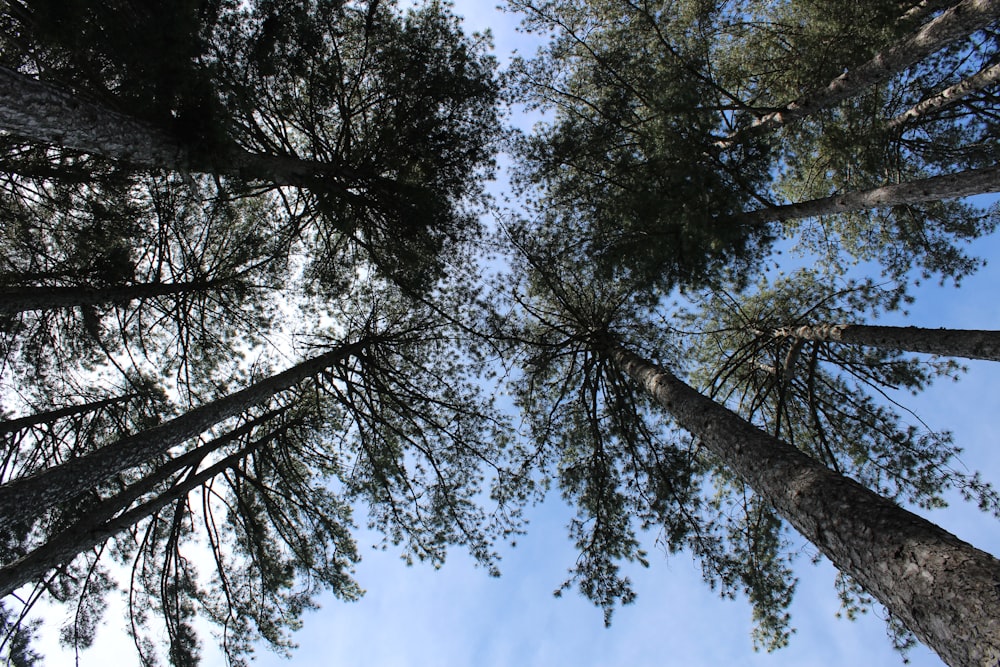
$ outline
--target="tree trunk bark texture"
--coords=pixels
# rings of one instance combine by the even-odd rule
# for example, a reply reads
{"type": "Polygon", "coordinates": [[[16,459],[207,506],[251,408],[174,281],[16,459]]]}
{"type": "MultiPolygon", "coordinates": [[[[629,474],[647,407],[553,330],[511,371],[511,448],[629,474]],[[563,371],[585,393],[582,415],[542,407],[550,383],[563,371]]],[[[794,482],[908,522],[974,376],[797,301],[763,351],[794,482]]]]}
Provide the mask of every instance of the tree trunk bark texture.
{"type": "Polygon", "coordinates": [[[826,341],[945,356],[1000,361],[1000,331],[980,330],[933,329],[925,328],[840,324],[819,325],[781,328],[774,331],[774,337],[794,338],[817,341],[826,341]]]}
{"type": "Polygon", "coordinates": [[[326,188],[345,192],[362,178],[356,171],[344,165],[325,164],[292,156],[251,153],[234,144],[219,154],[195,157],[189,146],[150,124],[83,99],[58,87],[0,66],[0,129],[27,140],[98,155],[144,168],[226,175],[272,183],[278,186],[304,186],[320,184],[326,188]]]}
{"type": "Polygon", "coordinates": [[[749,133],[760,133],[797,121],[819,110],[830,107],[874,85],[885,81],[947,45],[989,25],[1000,17],[1000,0],[963,0],[925,25],[910,37],[882,51],[869,61],[839,76],[826,86],[789,104],[785,108],[761,117],[750,126],[749,133]]]}
{"type": "Polygon", "coordinates": [[[1000,167],[975,169],[861,191],[850,192],[812,200],[750,211],[738,217],[751,225],[844,213],[880,207],[885,207],[964,197],[987,193],[1000,192],[1000,167]]]}
{"type": "Polygon", "coordinates": [[[888,130],[894,130],[904,125],[909,121],[917,119],[930,113],[954,104],[970,94],[994,84],[1000,80],[1000,62],[985,68],[974,75],[954,85],[949,87],[917,104],[888,122],[886,126],[888,130]]]}
{"type": "Polygon", "coordinates": [[[638,383],[687,430],[701,439],[705,446],[769,503],[842,571],[851,576],[952,667],[996,667],[1000,658],[1000,561],[844,476],[832,471],[790,445],[754,427],[734,413],[702,395],[665,370],[620,347],[609,353],[619,369],[638,383]]]}
{"type": "Polygon", "coordinates": [[[106,287],[64,286],[0,287],[0,313],[15,313],[29,311],[47,310],[108,303],[127,303],[132,301],[189,292],[204,291],[214,286],[222,285],[225,281],[201,281],[181,283],[146,283],[106,287]]]}
{"type": "Polygon", "coordinates": [[[49,508],[68,501],[115,475],[167,452],[171,448],[205,431],[224,420],[237,415],[251,406],[256,405],[360,351],[366,342],[343,345],[326,353],[303,362],[283,372],[255,383],[247,388],[193,409],[184,414],[148,430],[127,437],[82,456],[23,478],[16,479],[0,486],[0,524],[23,516],[27,512],[37,516],[49,508]]]}
{"type": "Polygon", "coordinates": [[[170,136],[146,123],[82,99],[46,82],[40,81],[0,66],[0,128],[22,138],[113,158],[141,167],[173,169],[188,169],[188,157],[186,149],[170,136]]]}

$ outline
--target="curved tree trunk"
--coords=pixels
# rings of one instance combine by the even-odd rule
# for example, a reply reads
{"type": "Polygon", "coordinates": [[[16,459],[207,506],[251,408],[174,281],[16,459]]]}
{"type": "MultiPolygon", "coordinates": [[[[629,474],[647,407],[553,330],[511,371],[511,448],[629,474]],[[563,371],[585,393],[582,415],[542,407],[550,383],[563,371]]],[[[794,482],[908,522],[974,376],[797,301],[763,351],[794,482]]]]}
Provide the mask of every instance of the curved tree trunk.
{"type": "Polygon", "coordinates": [[[1000,361],[1000,331],[980,330],[932,329],[914,327],[875,326],[844,324],[818,325],[780,328],[773,331],[775,337],[792,338],[817,341],[826,341],[904,351],[934,354],[944,356],[1000,361]]]}
{"type": "Polygon", "coordinates": [[[887,129],[894,130],[911,121],[956,103],[970,94],[994,84],[1000,80],[1000,62],[981,70],[974,75],[922,101],[891,120],[886,125],[887,129]]]}
{"type": "Polygon", "coordinates": [[[36,516],[53,506],[70,500],[115,475],[163,453],[219,423],[287,389],[356,354],[372,341],[361,341],[343,345],[324,354],[302,362],[286,371],[257,382],[247,388],[193,409],[182,415],[150,429],[119,440],[87,454],[23,478],[16,479],[0,486],[0,525],[16,519],[24,521],[26,510],[36,516]]]}
{"type": "Polygon", "coordinates": [[[705,397],[667,371],[620,347],[608,351],[617,368],[642,386],[684,428],[700,439],[704,445],[829,558],[839,569],[853,578],[953,667],[994,667],[1000,659],[1000,561],[931,523],[824,466],[792,446],[760,430],[721,405],[705,397]]]}
{"type": "Polygon", "coordinates": [[[951,43],[989,25],[1000,17],[1000,0],[963,0],[922,27],[910,37],[884,50],[865,63],[837,77],[825,87],[803,96],[781,109],[758,119],[747,129],[721,143],[728,145],[744,136],[765,132],[799,120],[815,112],[832,106],[888,79],[951,43]]]}
{"type": "Polygon", "coordinates": [[[47,310],[108,303],[125,303],[137,300],[190,292],[199,292],[224,284],[225,280],[176,283],[147,283],[99,288],[78,286],[0,287],[0,313],[15,313],[29,311],[47,310]]]}
{"type": "Polygon", "coordinates": [[[743,222],[752,225],[844,213],[880,207],[885,207],[1000,192],[1000,167],[967,170],[953,174],[942,175],[860,191],[850,192],[807,201],[751,211],[737,216],[743,222]]]}

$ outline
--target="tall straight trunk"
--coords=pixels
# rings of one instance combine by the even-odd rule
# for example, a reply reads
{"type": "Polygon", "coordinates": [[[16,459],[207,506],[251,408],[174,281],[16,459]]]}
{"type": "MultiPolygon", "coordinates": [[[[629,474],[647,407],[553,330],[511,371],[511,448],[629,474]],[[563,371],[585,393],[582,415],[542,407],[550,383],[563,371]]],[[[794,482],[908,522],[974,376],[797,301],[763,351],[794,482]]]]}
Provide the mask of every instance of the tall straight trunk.
{"type": "Polygon", "coordinates": [[[902,25],[913,24],[917,24],[923,21],[927,16],[935,11],[946,8],[955,4],[957,0],[922,0],[908,9],[897,19],[897,23],[902,25]]]}
{"type": "Polygon", "coordinates": [[[866,589],[952,667],[994,667],[1000,659],[1000,560],[961,540],[936,525],[904,509],[850,479],[830,470],[794,447],[758,429],[728,409],[701,394],[664,369],[618,346],[607,351],[618,369],[643,387],[681,426],[690,432],[838,567],[866,589]]]}
{"type": "Polygon", "coordinates": [[[95,412],[109,406],[136,398],[139,394],[131,393],[121,396],[98,400],[78,405],[74,405],[38,413],[4,421],[0,421],[0,435],[11,433],[42,424],[55,422],[61,419],[89,412],[95,412]]]}
{"type": "Polygon", "coordinates": [[[753,225],[864,210],[874,208],[941,200],[996,192],[1000,192],[1000,167],[975,169],[865,190],[850,192],[812,200],[750,211],[737,216],[742,222],[753,225]]]}
{"type": "Polygon", "coordinates": [[[47,310],[108,303],[119,303],[184,293],[204,291],[224,284],[225,280],[172,283],[144,283],[112,286],[103,288],[79,286],[42,286],[20,287],[0,287],[0,313],[15,313],[27,311],[47,310]]]}
{"type": "Polygon", "coordinates": [[[300,363],[286,371],[257,382],[247,388],[193,409],[182,415],[148,430],[126,437],[87,454],[28,476],[10,481],[0,486],[0,525],[15,519],[24,520],[26,512],[38,517],[50,507],[70,500],[117,474],[165,453],[171,448],[205,431],[219,422],[234,416],[356,354],[372,341],[365,340],[340,346],[326,353],[300,363]]]}
{"type": "Polygon", "coordinates": [[[189,166],[188,150],[173,138],[149,124],[77,97],[57,87],[0,66],[0,128],[20,137],[44,143],[101,155],[143,167],[187,170],[189,166]]]}
{"type": "Polygon", "coordinates": [[[1000,62],[981,70],[975,74],[961,81],[922,101],[891,120],[885,125],[888,130],[895,130],[909,122],[956,103],[970,94],[994,84],[1000,80],[1000,62]]]}
{"type": "Polygon", "coordinates": [[[262,446],[278,437],[290,427],[290,423],[284,425],[197,473],[189,476],[157,496],[113,518],[114,510],[120,507],[116,496],[94,510],[104,517],[99,521],[87,517],[53,537],[41,546],[12,562],[0,567],[0,599],[12,593],[21,586],[36,581],[48,571],[67,563],[80,553],[97,545],[151,516],[171,503],[182,498],[212,478],[235,466],[262,446]],[[106,504],[113,505],[105,509],[106,504]]]}
{"type": "Polygon", "coordinates": [[[824,341],[946,356],[1000,361],[1000,331],[981,330],[931,329],[926,328],[841,324],[810,325],[775,329],[772,336],[803,340],[824,341]]]}
{"type": "Polygon", "coordinates": [[[359,174],[345,165],[335,165],[300,159],[293,156],[250,153],[235,145],[209,156],[202,155],[174,137],[149,123],[112,110],[97,103],[83,99],[51,84],[0,66],[0,129],[27,140],[81,151],[124,162],[138,167],[219,174],[266,181],[279,185],[306,186],[322,182],[325,187],[344,190],[360,179],[359,174]]]}
{"type": "Polygon", "coordinates": [[[799,120],[815,112],[832,106],[892,77],[953,42],[987,26],[1000,18],[1000,0],[963,0],[922,27],[914,34],[877,54],[869,61],[837,77],[826,86],[803,96],[781,109],[758,118],[749,128],[736,134],[721,144],[728,145],[746,136],[762,133],[799,120]]]}

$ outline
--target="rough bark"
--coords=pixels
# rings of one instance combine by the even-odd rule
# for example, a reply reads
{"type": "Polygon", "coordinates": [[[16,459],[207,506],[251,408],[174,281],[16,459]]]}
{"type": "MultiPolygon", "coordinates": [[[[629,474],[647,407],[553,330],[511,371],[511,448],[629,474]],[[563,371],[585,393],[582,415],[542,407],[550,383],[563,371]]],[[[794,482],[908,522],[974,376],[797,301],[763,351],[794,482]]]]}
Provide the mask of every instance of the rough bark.
{"type": "Polygon", "coordinates": [[[153,125],[81,98],[49,83],[0,67],[0,129],[27,140],[98,155],[138,167],[234,176],[249,180],[262,180],[281,186],[305,186],[321,183],[328,189],[345,190],[362,178],[346,165],[335,165],[300,159],[294,156],[250,153],[234,145],[210,155],[203,155],[153,125]]]}
{"type": "Polygon", "coordinates": [[[189,292],[199,292],[221,285],[226,281],[200,281],[179,283],[146,283],[106,287],[62,286],[0,287],[0,313],[10,313],[67,308],[89,305],[112,303],[127,303],[132,301],[189,292]]]}
{"type": "Polygon", "coordinates": [[[120,504],[117,496],[95,509],[102,517],[99,522],[90,517],[83,519],[24,556],[0,568],[0,598],[7,596],[23,585],[36,581],[49,570],[69,562],[78,554],[99,544],[154,514],[171,503],[180,499],[209,480],[237,464],[265,444],[273,440],[286,430],[291,424],[286,424],[236,452],[229,455],[203,470],[187,477],[181,482],[144,503],[117,516],[113,516],[120,504]]]}
{"type": "Polygon", "coordinates": [[[885,207],[964,197],[987,193],[1000,192],[1000,167],[976,169],[884,186],[862,191],[849,192],[828,197],[747,212],[738,217],[746,224],[753,225],[844,213],[880,207],[885,207]]]}
{"type": "Polygon", "coordinates": [[[955,0],[922,0],[905,11],[898,19],[898,23],[903,25],[921,23],[929,14],[956,4],[955,0]]]}
{"type": "Polygon", "coordinates": [[[723,406],[703,396],[667,371],[620,347],[608,351],[617,367],[639,384],[686,429],[699,438],[708,449],[768,502],[842,571],[851,576],[949,664],[958,667],[995,667],[1000,659],[1000,560],[970,545],[932,523],[904,509],[846,477],[832,471],[790,445],[756,428],[723,406]]]}
{"type": "Polygon", "coordinates": [[[765,132],[799,120],[815,112],[832,106],[890,78],[951,43],[989,25],[1000,17],[1000,0],[963,0],[922,27],[910,37],[884,50],[867,62],[837,77],[825,87],[799,98],[781,109],[758,118],[750,127],[723,143],[728,145],[743,136],[765,132]]]}
{"type": "Polygon", "coordinates": [[[126,437],[87,454],[23,478],[16,479],[0,486],[0,525],[16,518],[23,520],[27,509],[36,516],[53,506],[70,500],[115,475],[165,453],[171,448],[205,431],[218,423],[291,387],[357,353],[371,341],[364,341],[345,345],[303,362],[283,372],[255,383],[247,388],[201,406],[151,429],[126,437]]]}
{"type": "Polygon", "coordinates": [[[79,98],[48,83],[37,80],[0,66],[0,127],[14,135],[31,140],[118,159],[138,166],[185,170],[189,168],[188,150],[173,138],[149,124],[79,98]]]}
{"type": "Polygon", "coordinates": [[[896,130],[907,123],[954,104],[970,94],[994,84],[1000,80],[1000,62],[981,70],[974,75],[956,84],[945,89],[933,96],[922,101],[891,120],[885,125],[888,130],[896,130]]]}
{"type": "Polygon", "coordinates": [[[778,328],[773,332],[773,336],[818,341],[826,341],[896,350],[984,360],[1000,361],[1000,331],[982,330],[930,329],[925,328],[839,324],[778,328]]]}

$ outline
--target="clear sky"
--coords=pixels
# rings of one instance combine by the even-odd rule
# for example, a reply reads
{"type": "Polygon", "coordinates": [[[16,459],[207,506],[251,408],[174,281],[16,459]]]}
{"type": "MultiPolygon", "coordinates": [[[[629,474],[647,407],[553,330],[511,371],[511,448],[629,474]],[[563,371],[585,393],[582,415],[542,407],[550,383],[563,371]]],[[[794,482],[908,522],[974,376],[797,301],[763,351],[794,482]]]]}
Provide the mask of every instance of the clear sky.
{"type": "MultiPolygon", "coordinates": [[[[882,621],[871,613],[854,623],[835,618],[839,603],[832,585],[835,573],[829,563],[809,564],[815,550],[804,543],[797,571],[800,581],[792,612],[795,633],[789,647],[772,654],[752,652],[750,606],[743,600],[722,600],[702,582],[698,565],[685,553],[669,558],[651,549],[651,568],[632,571],[638,602],[618,611],[610,628],[603,627],[601,611],[573,592],[557,599],[552,596],[577,556],[564,528],[573,514],[554,497],[529,513],[531,524],[515,549],[505,548],[500,579],[491,578],[458,549],[440,571],[424,566],[407,567],[396,553],[371,549],[379,537],[359,534],[363,557],[356,576],[368,593],[359,603],[341,603],[326,596],[321,610],[306,615],[291,663],[262,649],[256,663],[262,667],[291,664],[297,667],[372,665],[382,667],[430,667],[455,665],[541,667],[571,664],[575,667],[666,665],[673,666],[758,665],[762,666],[901,665],[901,658],[891,650],[882,621]]],[[[956,441],[967,450],[962,460],[969,468],[982,470],[987,479],[1000,480],[1000,450],[995,423],[1000,410],[1000,364],[970,361],[968,374],[958,383],[942,383],[922,395],[904,399],[932,429],[953,429],[956,441]]],[[[956,288],[925,287],[906,323],[934,327],[1000,329],[999,267],[990,265],[956,288]]],[[[990,553],[1000,554],[1000,524],[956,499],[952,507],[923,515],[990,553]]],[[[513,31],[518,18],[495,11],[491,0],[457,0],[455,12],[466,17],[469,30],[492,29],[501,62],[518,45],[528,55],[534,48],[513,31]]],[[[134,653],[124,633],[121,611],[112,609],[95,648],[80,655],[80,665],[133,664],[134,653]]],[[[1000,257],[1000,239],[995,235],[972,246],[978,256],[1000,257]]],[[[914,667],[942,665],[939,659],[921,646],[909,654],[914,667]]],[[[52,641],[47,641],[53,665],[70,664],[71,654],[60,654],[52,641]]],[[[204,664],[209,667],[225,664],[207,640],[204,664]]]]}

